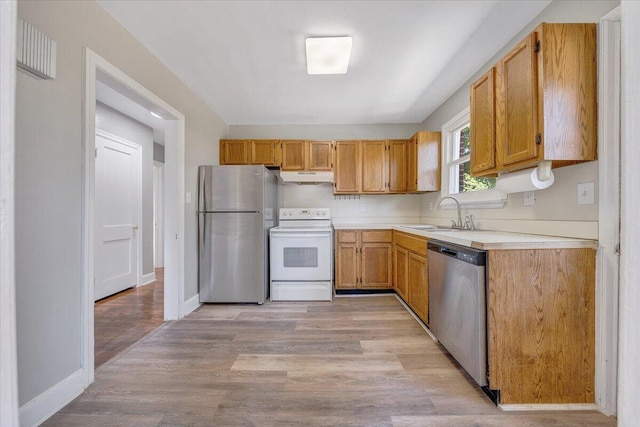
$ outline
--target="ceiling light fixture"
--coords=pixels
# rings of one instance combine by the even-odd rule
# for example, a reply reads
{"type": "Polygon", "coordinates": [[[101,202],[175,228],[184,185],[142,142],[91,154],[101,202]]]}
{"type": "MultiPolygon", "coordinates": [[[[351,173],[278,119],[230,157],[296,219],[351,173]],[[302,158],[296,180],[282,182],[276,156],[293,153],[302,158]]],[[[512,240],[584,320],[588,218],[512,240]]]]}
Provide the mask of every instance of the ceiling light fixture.
{"type": "Polygon", "coordinates": [[[307,73],[311,75],[320,74],[345,74],[348,68],[352,46],[352,37],[321,37],[317,38],[306,38],[307,73]]]}
{"type": "Polygon", "coordinates": [[[163,119],[163,117],[156,113],[152,111],[150,111],[150,114],[154,117],[158,118],[159,119],[163,119]]]}

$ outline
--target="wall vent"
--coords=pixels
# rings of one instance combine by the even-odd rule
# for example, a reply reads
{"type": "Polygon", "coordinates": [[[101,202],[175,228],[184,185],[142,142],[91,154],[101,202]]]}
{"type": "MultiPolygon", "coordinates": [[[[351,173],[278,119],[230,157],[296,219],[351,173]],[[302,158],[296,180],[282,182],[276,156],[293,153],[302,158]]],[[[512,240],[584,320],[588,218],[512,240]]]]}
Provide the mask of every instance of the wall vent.
{"type": "Polygon", "coordinates": [[[46,35],[28,23],[18,18],[17,27],[17,47],[16,51],[17,61],[17,65],[21,68],[34,74],[44,79],[52,79],[56,77],[56,59],[57,45],[56,41],[46,35]]]}

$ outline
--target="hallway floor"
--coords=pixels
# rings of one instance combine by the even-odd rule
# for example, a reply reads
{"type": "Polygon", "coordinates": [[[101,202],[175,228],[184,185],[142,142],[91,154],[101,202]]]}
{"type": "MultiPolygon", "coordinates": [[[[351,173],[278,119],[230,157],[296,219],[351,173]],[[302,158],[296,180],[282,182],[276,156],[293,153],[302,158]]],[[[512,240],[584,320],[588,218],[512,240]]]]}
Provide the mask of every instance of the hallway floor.
{"type": "Polygon", "coordinates": [[[449,355],[434,342],[394,296],[337,298],[332,302],[266,303],[262,305],[204,305],[181,321],[168,322],[107,364],[96,373],[95,382],[81,395],[46,422],[45,426],[407,426],[572,426],[616,426],[616,420],[594,411],[506,413],[497,408],[449,355]]]}
{"type": "Polygon", "coordinates": [[[95,368],[97,369],[157,328],[164,322],[164,268],[156,268],[156,282],[141,287],[129,289],[95,302],[94,311],[95,361],[95,368]]]}

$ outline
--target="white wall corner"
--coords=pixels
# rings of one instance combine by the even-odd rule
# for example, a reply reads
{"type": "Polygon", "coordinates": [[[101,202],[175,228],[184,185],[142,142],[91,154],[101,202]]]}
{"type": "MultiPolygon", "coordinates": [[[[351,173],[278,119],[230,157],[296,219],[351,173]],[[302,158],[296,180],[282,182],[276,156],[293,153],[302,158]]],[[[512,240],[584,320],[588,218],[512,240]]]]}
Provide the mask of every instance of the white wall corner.
{"type": "Polygon", "coordinates": [[[36,426],[41,424],[69,403],[83,392],[86,378],[84,370],[80,369],[28,402],[19,409],[20,426],[36,426]]]}
{"type": "Polygon", "coordinates": [[[184,303],[184,316],[186,316],[198,308],[201,304],[199,301],[199,294],[196,294],[184,303]]]}
{"type": "Polygon", "coordinates": [[[618,305],[619,281],[619,256],[617,252],[620,241],[620,119],[620,68],[621,64],[620,49],[620,6],[600,19],[598,31],[598,138],[599,142],[598,157],[599,181],[598,230],[599,244],[596,267],[596,308],[595,402],[601,412],[609,416],[615,415],[617,411],[618,305]]]}
{"type": "Polygon", "coordinates": [[[15,254],[15,223],[14,219],[15,199],[15,105],[16,83],[16,36],[17,4],[16,0],[0,1],[0,88],[0,170],[0,338],[0,426],[12,426],[18,424],[18,400],[16,314],[15,254]]]}
{"type": "Polygon", "coordinates": [[[640,52],[637,45],[640,38],[640,1],[621,0],[622,18],[621,24],[622,32],[622,96],[621,191],[621,242],[619,303],[618,388],[618,403],[617,407],[618,425],[622,427],[638,426],[640,418],[640,406],[637,399],[640,394],[640,363],[640,340],[638,336],[638,330],[640,298],[640,268],[640,242],[637,224],[638,211],[640,207],[640,171],[637,166],[640,159],[640,123],[638,119],[640,115],[640,52]]]}

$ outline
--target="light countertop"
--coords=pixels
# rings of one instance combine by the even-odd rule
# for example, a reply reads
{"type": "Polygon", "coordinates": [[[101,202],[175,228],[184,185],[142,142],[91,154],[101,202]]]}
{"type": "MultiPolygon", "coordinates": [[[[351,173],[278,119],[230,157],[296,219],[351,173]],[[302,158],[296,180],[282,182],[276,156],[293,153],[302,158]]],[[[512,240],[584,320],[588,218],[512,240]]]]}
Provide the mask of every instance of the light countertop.
{"type": "Polygon", "coordinates": [[[418,230],[410,228],[411,224],[334,224],[335,230],[360,229],[385,229],[401,231],[430,239],[442,241],[483,250],[518,249],[549,249],[590,248],[597,249],[597,241],[584,239],[507,232],[484,230],[477,230],[473,231],[467,230],[418,230]]]}

